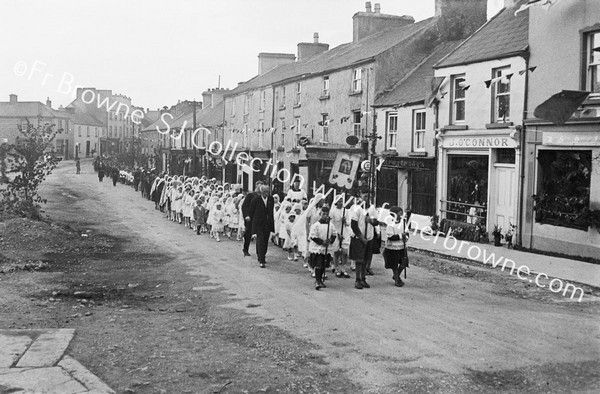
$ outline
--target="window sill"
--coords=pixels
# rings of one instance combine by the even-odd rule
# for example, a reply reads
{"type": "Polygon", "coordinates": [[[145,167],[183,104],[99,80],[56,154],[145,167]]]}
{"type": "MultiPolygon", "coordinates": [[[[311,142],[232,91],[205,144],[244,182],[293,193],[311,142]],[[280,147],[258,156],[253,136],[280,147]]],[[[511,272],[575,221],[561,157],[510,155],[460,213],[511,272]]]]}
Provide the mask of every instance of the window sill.
{"type": "Polygon", "coordinates": [[[502,123],[496,123],[486,124],[486,129],[506,129],[512,126],[513,126],[513,122],[506,122],[502,123]]]}
{"type": "Polygon", "coordinates": [[[427,157],[427,155],[428,155],[426,151],[416,151],[412,152],[409,152],[408,155],[410,157],[427,157]]]}
{"type": "Polygon", "coordinates": [[[265,111],[265,109],[259,109],[259,113],[264,113],[265,111]]]}
{"type": "Polygon", "coordinates": [[[299,108],[301,107],[301,103],[298,103],[293,106],[294,109],[299,108]]]}
{"type": "Polygon", "coordinates": [[[355,96],[362,95],[362,90],[358,91],[353,91],[349,92],[348,96],[355,96]]]}
{"type": "Polygon", "coordinates": [[[319,101],[320,99],[321,101],[330,99],[330,95],[328,93],[327,95],[323,95],[319,97],[319,101]]]}
{"type": "Polygon", "coordinates": [[[444,127],[444,130],[468,130],[468,125],[448,125],[444,127]]]}
{"type": "Polygon", "coordinates": [[[386,157],[399,156],[399,155],[396,149],[394,148],[388,148],[382,152],[381,153],[382,156],[386,157]]]}
{"type": "Polygon", "coordinates": [[[286,108],[286,106],[284,105],[283,105],[279,106],[279,108],[280,112],[281,110],[285,110],[286,108]]]}

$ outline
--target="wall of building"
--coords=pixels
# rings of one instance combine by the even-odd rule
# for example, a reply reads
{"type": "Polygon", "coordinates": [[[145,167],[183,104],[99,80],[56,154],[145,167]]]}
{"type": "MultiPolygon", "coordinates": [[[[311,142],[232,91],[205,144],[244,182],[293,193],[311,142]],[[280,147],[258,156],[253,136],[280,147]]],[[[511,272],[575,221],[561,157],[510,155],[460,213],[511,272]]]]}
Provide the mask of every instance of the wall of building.
{"type": "Polygon", "coordinates": [[[508,58],[460,66],[456,66],[435,70],[435,77],[447,77],[440,89],[440,93],[446,93],[439,103],[439,122],[441,127],[451,124],[450,116],[451,94],[451,76],[455,75],[464,74],[466,85],[470,86],[465,93],[465,120],[464,125],[468,125],[469,130],[475,129],[486,130],[486,124],[491,123],[492,117],[491,109],[492,103],[492,89],[486,87],[484,81],[492,79],[492,70],[501,67],[510,66],[510,72],[515,73],[511,79],[510,112],[510,121],[517,125],[522,124],[525,92],[525,74],[521,75],[517,72],[525,69],[526,63],[524,59],[520,57],[508,58]]]}
{"type": "Polygon", "coordinates": [[[530,74],[528,98],[529,116],[532,119],[534,108],[553,95],[563,90],[580,90],[582,54],[581,53],[582,37],[579,30],[596,25],[600,29],[600,2],[596,0],[560,1],[546,11],[540,7],[530,7],[529,12],[529,38],[531,50],[530,65],[538,68],[530,74]]]}

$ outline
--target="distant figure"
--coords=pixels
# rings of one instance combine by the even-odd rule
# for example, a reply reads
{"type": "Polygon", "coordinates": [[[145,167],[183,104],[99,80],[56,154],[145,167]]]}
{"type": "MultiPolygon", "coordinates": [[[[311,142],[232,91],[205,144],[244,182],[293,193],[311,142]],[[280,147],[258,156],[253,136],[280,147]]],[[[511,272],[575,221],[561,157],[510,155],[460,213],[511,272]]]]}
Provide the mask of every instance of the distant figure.
{"type": "Polygon", "coordinates": [[[98,176],[99,182],[102,182],[105,175],[104,172],[104,168],[105,170],[104,164],[100,161],[98,164],[97,168],[98,170],[98,176]]]}
{"type": "Polygon", "coordinates": [[[80,159],[78,158],[76,158],[76,174],[80,174],[81,166],[80,159]]]}
{"type": "Polygon", "coordinates": [[[116,188],[116,185],[119,179],[120,172],[118,168],[116,167],[114,167],[111,172],[112,179],[113,183],[113,187],[114,185],[116,188]]]}

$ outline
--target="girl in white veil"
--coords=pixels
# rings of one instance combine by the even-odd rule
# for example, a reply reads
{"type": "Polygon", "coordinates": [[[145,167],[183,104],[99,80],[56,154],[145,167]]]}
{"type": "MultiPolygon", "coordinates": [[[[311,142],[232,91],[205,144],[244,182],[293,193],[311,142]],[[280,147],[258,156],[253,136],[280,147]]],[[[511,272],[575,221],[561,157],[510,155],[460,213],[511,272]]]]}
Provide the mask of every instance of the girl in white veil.
{"type": "Polygon", "coordinates": [[[307,229],[307,217],[312,214],[312,213],[319,202],[324,199],[324,195],[322,193],[318,193],[311,199],[307,208],[302,213],[296,217],[292,230],[291,234],[292,238],[296,238],[297,242],[297,248],[299,253],[303,256],[304,266],[305,268],[308,267],[308,247],[307,236],[308,238],[307,229]]]}

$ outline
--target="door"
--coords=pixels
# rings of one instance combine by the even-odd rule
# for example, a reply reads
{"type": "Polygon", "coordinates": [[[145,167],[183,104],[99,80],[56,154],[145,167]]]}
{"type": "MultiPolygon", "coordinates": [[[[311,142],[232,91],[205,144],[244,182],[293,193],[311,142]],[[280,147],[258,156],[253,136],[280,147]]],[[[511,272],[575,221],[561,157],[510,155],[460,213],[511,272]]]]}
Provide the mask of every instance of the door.
{"type": "Polygon", "coordinates": [[[504,166],[495,164],[495,191],[494,204],[491,208],[495,210],[494,216],[496,222],[488,224],[492,227],[495,224],[502,228],[503,234],[509,229],[510,225],[516,223],[515,217],[516,213],[517,190],[516,185],[516,171],[514,166],[504,166]]]}
{"type": "Polygon", "coordinates": [[[90,141],[86,141],[86,157],[89,157],[90,155],[90,141]]]}
{"type": "Polygon", "coordinates": [[[394,206],[398,204],[398,170],[394,168],[388,168],[382,167],[377,173],[376,205],[380,206],[386,202],[391,206],[394,206]]]}
{"type": "Polygon", "coordinates": [[[435,209],[436,175],[435,171],[410,171],[410,191],[409,206],[412,210],[412,213],[429,216],[433,216],[435,213],[435,209]]]}

